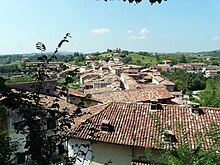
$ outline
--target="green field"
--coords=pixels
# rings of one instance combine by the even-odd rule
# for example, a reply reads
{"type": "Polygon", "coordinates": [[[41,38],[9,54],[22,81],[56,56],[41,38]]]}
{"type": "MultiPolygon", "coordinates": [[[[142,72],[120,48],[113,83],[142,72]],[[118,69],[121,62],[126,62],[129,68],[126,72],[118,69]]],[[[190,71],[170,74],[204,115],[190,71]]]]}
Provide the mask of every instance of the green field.
{"type": "Polygon", "coordinates": [[[134,53],[131,53],[133,54],[128,55],[132,57],[132,61],[131,63],[133,64],[145,66],[149,66],[153,64],[156,64],[157,62],[157,60],[155,56],[145,56],[134,53]]]}

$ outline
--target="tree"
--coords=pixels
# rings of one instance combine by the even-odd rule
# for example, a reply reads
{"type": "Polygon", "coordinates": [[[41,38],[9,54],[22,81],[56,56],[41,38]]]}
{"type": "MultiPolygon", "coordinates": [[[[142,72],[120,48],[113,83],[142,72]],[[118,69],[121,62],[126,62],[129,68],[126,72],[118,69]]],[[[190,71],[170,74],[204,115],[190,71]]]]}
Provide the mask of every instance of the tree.
{"type": "Polygon", "coordinates": [[[185,55],[182,54],[180,59],[179,62],[182,63],[187,63],[187,61],[185,55]]]}
{"type": "Polygon", "coordinates": [[[202,99],[198,102],[202,105],[205,106],[217,107],[220,107],[220,76],[216,76],[216,77],[208,79],[207,82],[206,87],[204,91],[199,93],[199,98],[202,99]]]}
{"type": "MultiPolygon", "coordinates": [[[[67,132],[64,131],[66,127],[70,128],[70,123],[72,123],[75,116],[74,113],[66,118],[67,113],[58,113],[54,117],[54,109],[59,109],[59,105],[55,99],[53,105],[45,110],[45,106],[41,104],[41,100],[39,92],[42,87],[42,83],[49,78],[47,73],[49,62],[56,58],[56,54],[63,43],[68,42],[68,38],[71,36],[68,32],[64,37],[59,43],[53,54],[49,56],[44,55],[43,53],[46,49],[45,45],[41,43],[37,43],[36,47],[41,51],[42,55],[38,59],[44,62],[38,66],[33,68],[33,73],[32,75],[37,84],[36,89],[37,93],[33,93],[15,92],[9,88],[5,84],[5,80],[0,77],[0,96],[5,99],[1,99],[1,103],[11,111],[18,110],[18,115],[22,116],[23,120],[14,123],[14,126],[17,132],[25,134],[26,139],[26,143],[25,147],[27,150],[24,154],[29,157],[28,164],[48,164],[51,162],[59,162],[61,157],[53,157],[57,147],[59,148],[63,142],[67,141],[67,132]],[[61,123],[57,127],[53,134],[48,134],[47,130],[44,126],[47,121],[46,117],[48,113],[61,123]]],[[[66,152],[61,149],[59,155],[65,157],[68,162],[68,157],[66,152]]],[[[8,137],[3,134],[5,139],[8,137]]],[[[7,158],[7,154],[5,157],[7,158]]]]}
{"type": "Polygon", "coordinates": [[[122,61],[123,63],[127,64],[133,59],[129,56],[128,56],[122,59],[122,61]]]}
{"type": "MultiPolygon", "coordinates": [[[[0,164],[5,165],[10,163],[10,159],[13,152],[17,150],[17,144],[16,142],[10,143],[9,143],[11,139],[9,135],[10,133],[9,131],[4,128],[0,127],[0,149],[1,147],[0,152],[0,164]]],[[[4,118],[6,115],[6,113],[4,105],[0,104],[0,119],[4,118]]],[[[2,121],[0,120],[0,122],[4,122],[2,121]]],[[[1,80],[0,83],[2,82],[1,80]]],[[[1,84],[0,86],[2,86],[1,84]]]]}

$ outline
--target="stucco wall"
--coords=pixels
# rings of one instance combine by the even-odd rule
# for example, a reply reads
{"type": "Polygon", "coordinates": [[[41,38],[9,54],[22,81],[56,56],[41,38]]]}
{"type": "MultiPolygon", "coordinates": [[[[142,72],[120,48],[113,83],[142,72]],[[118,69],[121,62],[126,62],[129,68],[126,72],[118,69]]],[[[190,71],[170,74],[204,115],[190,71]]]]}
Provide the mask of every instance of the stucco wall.
{"type": "MultiPolygon", "coordinates": [[[[92,162],[93,165],[103,165],[110,160],[112,161],[112,164],[110,165],[129,165],[132,161],[133,160],[147,160],[146,157],[145,152],[145,148],[134,147],[121,145],[104,143],[99,142],[97,143],[93,143],[92,146],[93,154],[94,158],[92,162]]],[[[153,153],[154,158],[159,158],[161,155],[159,151],[157,150],[152,150],[152,155],[153,153]]]]}
{"type": "MultiPolygon", "coordinates": [[[[111,165],[128,165],[130,164],[132,160],[146,160],[145,155],[145,149],[143,148],[127,146],[121,145],[104,143],[100,142],[94,142],[96,143],[92,143],[89,149],[91,149],[91,153],[90,151],[85,159],[87,164],[89,164],[92,157],[92,165],[103,165],[109,161],[113,161],[111,165]]],[[[90,144],[90,142],[89,141],[73,139],[70,139],[69,144],[69,155],[74,155],[74,151],[75,152],[79,150],[75,147],[76,144],[80,145],[81,144],[90,144]]],[[[159,158],[161,153],[157,150],[153,150],[152,152],[154,156],[154,157],[159,158]]],[[[77,156],[82,160],[83,159],[82,155],[77,156]]],[[[77,165],[81,165],[80,162],[76,162],[77,165]]],[[[85,148],[81,148],[85,151],[88,150],[85,148]]]]}

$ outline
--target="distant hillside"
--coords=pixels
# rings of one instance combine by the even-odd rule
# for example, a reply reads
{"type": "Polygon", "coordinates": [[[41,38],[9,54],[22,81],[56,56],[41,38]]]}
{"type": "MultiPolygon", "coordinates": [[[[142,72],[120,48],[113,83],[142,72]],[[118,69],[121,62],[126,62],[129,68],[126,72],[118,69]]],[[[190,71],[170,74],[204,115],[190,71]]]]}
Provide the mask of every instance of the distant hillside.
{"type": "Polygon", "coordinates": [[[220,50],[214,50],[212,51],[205,51],[196,53],[197,55],[200,54],[198,55],[211,56],[220,56],[220,50]]]}

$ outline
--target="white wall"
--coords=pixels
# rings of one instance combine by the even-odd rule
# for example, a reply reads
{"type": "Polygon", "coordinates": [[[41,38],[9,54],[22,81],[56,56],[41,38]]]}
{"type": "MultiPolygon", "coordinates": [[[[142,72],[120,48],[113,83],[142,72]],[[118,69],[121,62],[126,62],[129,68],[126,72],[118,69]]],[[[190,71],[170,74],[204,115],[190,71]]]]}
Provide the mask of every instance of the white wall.
{"type": "MultiPolygon", "coordinates": [[[[87,153],[86,157],[79,154],[78,156],[80,160],[85,160],[84,164],[89,165],[89,164],[96,165],[103,165],[109,161],[113,161],[111,165],[129,165],[132,161],[133,159],[138,160],[146,160],[146,158],[142,158],[145,156],[145,148],[134,147],[130,146],[121,145],[105,143],[101,142],[95,142],[91,144],[89,141],[73,139],[71,139],[70,138],[68,147],[69,151],[69,156],[73,156],[75,152],[75,156],[79,150],[75,145],[86,144],[90,145],[90,147],[88,148],[81,148],[84,152],[89,150],[93,150],[87,153]]],[[[161,156],[159,151],[157,150],[152,150],[152,154],[153,154],[155,158],[159,158],[161,156]]],[[[82,162],[78,161],[77,161],[76,165],[82,165],[82,162]]]]}
{"type": "Polygon", "coordinates": [[[92,160],[92,152],[91,143],[88,141],[73,139],[69,139],[68,144],[68,156],[71,157],[77,157],[75,164],[78,165],[90,165],[92,160]]]}

